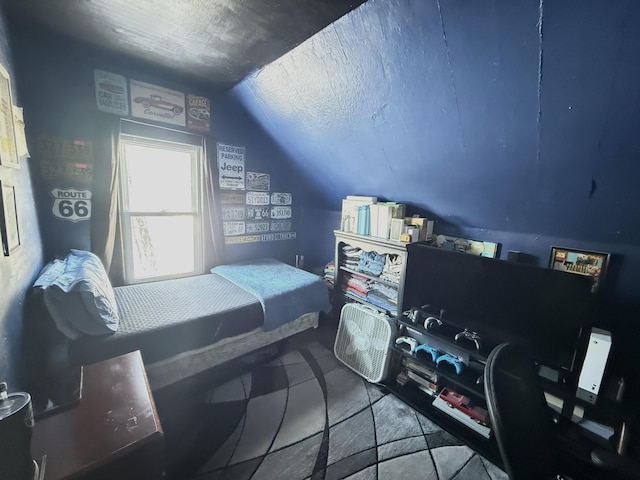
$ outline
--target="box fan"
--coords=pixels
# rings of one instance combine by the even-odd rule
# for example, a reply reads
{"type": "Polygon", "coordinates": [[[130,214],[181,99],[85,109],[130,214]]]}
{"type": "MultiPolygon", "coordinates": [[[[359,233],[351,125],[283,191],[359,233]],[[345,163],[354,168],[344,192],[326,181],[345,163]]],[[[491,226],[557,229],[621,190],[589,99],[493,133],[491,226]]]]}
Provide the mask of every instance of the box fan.
{"type": "Polygon", "coordinates": [[[335,356],[348,367],[372,383],[379,383],[386,377],[389,364],[391,342],[396,338],[396,328],[394,323],[385,315],[365,306],[357,304],[347,304],[342,308],[334,348],[335,356]]]}

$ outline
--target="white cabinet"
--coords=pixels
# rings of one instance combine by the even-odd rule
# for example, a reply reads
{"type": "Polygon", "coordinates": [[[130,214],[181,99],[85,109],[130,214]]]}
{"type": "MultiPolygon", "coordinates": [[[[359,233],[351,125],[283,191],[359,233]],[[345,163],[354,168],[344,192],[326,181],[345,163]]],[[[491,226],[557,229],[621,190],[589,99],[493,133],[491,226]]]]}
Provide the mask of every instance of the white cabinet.
{"type": "Polygon", "coordinates": [[[334,304],[340,308],[344,303],[354,301],[372,306],[392,316],[396,316],[402,307],[402,294],[404,283],[407,254],[406,249],[406,244],[401,242],[335,230],[335,261],[334,304]],[[359,260],[364,254],[379,268],[379,261],[384,257],[384,267],[380,275],[375,267],[372,272],[359,260]],[[353,250],[359,249],[360,253],[357,257],[345,253],[345,247],[349,247],[353,250]]]}

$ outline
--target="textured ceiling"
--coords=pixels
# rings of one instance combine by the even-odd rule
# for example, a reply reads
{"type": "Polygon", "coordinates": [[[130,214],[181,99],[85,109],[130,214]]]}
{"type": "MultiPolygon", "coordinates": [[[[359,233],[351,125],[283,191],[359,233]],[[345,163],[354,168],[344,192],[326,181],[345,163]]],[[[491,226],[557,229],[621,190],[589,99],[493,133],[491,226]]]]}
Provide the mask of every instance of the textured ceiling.
{"type": "Polygon", "coordinates": [[[191,76],[218,88],[230,88],[249,74],[281,56],[351,10],[362,4],[366,0],[46,0],[1,0],[10,14],[78,40],[178,71],[187,76],[191,76]]]}

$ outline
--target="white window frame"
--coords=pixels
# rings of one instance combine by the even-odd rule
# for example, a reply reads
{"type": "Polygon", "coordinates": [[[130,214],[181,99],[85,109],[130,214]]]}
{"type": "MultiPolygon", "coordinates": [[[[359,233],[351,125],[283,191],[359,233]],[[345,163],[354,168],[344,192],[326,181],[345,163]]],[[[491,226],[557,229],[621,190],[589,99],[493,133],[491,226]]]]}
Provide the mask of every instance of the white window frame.
{"type": "Polygon", "coordinates": [[[204,269],[203,234],[203,187],[202,174],[203,150],[201,146],[173,142],[121,133],[120,138],[120,177],[119,181],[120,209],[120,217],[122,229],[122,237],[124,265],[124,276],[125,284],[134,284],[202,274],[204,269]],[[176,212],[155,212],[131,211],[127,209],[128,185],[125,151],[126,144],[151,147],[190,153],[191,157],[192,187],[192,211],[176,212]],[[136,216],[151,217],[165,217],[188,216],[193,217],[194,227],[194,270],[177,274],[138,278],[134,278],[134,272],[131,224],[131,218],[136,216]]]}

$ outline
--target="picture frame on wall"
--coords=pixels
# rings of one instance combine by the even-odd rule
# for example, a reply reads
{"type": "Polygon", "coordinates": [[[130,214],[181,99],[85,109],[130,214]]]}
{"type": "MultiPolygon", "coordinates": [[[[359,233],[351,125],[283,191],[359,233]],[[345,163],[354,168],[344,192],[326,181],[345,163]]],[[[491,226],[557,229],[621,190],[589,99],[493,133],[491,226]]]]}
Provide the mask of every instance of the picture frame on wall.
{"type": "Polygon", "coordinates": [[[0,211],[0,234],[2,239],[3,251],[5,256],[9,256],[20,244],[20,237],[18,225],[16,202],[15,187],[7,182],[0,181],[1,200],[0,211]]]}
{"type": "Polygon", "coordinates": [[[605,252],[581,250],[562,247],[552,246],[551,249],[549,263],[549,268],[570,273],[592,277],[593,281],[592,292],[596,292],[600,287],[606,274],[610,260],[610,253],[605,252]]]}
{"type": "Polygon", "coordinates": [[[20,168],[16,139],[14,120],[13,103],[11,88],[11,79],[6,69],[0,65],[0,165],[16,168],[20,168]]]}

